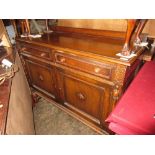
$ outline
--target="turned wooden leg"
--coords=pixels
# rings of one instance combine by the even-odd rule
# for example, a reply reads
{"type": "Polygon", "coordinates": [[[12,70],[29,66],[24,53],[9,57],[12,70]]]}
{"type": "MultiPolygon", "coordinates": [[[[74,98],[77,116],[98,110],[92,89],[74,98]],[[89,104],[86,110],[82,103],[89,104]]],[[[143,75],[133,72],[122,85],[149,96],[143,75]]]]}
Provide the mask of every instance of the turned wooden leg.
{"type": "Polygon", "coordinates": [[[131,20],[128,20],[127,24],[127,28],[125,40],[125,43],[122,50],[122,55],[126,56],[130,55],[131,50],[130,47],[131,38],[133,34],[135,29],[137,26],[138,25],[136,25],[138,21],[134,19],[129,19],[131,20]]]}
{"type": "Polygon", "coordinates": [[[144,27],[146,24],[148,20],[146,19],[141,19],[139,23],[135,37],[135,41],[133,41],[137,44],[140,44],[141,42],[140,34],[141,34],[144,28],[144,27]]]}

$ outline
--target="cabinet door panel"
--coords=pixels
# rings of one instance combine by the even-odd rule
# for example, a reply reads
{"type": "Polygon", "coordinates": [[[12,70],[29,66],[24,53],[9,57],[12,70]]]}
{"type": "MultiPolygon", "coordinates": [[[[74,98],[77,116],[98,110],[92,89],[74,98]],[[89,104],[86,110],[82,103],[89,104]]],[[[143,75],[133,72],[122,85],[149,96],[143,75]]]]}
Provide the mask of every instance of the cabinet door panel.
{"type": "Polygon", "coordinates": [[[59,92],[61,99],[64,103],[64,105],[88,119],[98,124],[102,124],[104,122],[107,112],[110,100],[110,93],[111,89],[112,88],[107,85],[102,83],[98,83],[97,81],[82,77],[80,78],[77,74],[76,76],[72,76],[72,74],[62,70],[57,70],[57,76],[59,80],[58,79],[59,92]]]}
{"type": "Polygon", "coordinates": [[[48,67],[45,65],[40,65],[39,63],[29,60],[24,60],[26,61],[26,65],[28,70],[31,82],[31,85],[35,88],[55,98],[55,91],[53,78],[54,70],[52,67],[53,66],[48,67]]]}
{"type": "Polygon", "coordinates": [[[64,77],[65,91],[66,102],[67,102],[72,105],[81,110],[93,116],[98,119],[99,119],[100,106],[101,100],[101,96],[104,95],[104,89],[103,89],[99,87],[90,85],[75,79],[67,77],[64,77]]]}
{"type": "Polygon", "coordinates": [[[113,87],[109,85],[87,77],[76,74],[76,75],[72,72],[65,70],[57,68],[56,70],[57,76],[57,84],[59,89],[58,92],[60,96],[60,100],[63,101],[63,102],[65,106],[89,120],[90,120],[96,124],[103,126],[105,125],[104,121],[109,113],[109,109],[111,106],[112,96],[111,96],[113,88],[113,87]]]}

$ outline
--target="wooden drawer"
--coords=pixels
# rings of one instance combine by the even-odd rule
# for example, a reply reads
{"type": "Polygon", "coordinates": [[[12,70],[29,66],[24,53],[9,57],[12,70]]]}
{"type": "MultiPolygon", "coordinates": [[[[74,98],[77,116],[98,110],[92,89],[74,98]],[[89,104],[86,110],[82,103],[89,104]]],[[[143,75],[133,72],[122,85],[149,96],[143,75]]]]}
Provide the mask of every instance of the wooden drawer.
{"type": "Polygon", "coordinates": [[[51,55],[52,50],[53,49],[51,49],[41,46],[29,44],[20,44],[21,49],[20,52],[24,52],[29,54],[35,56],[42,58],[48,59],[52,59],[52,55],[51,57],[52,53],[51,55]]]}
{"type": "Polygon", "coordinates": [[[113,66],[109,64],[105,64],[94,61],[87,59],[85,59],[74,56],[58,53],[56,53],[55,56],[56,62],[63,65],[76,69],[89,73],[102,77],[107,79],[111,79],[112,74],[113,66]]]}

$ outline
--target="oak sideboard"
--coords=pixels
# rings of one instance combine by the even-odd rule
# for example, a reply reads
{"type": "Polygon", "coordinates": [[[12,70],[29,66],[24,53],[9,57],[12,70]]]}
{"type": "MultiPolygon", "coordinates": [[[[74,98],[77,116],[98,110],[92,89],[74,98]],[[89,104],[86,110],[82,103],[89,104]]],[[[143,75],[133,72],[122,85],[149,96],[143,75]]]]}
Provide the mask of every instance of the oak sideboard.
{"type": "Polygon", "coordinates": [[[96,35],[83,35],[79,33],[69,33],[61,31],[55,31],[49,34],[45,34],[40,38],[32,38],[28,37],[22,38],[20,37],[16,38],[18,52],[19,52],[28,82],[33,91],[47,98],[56,104],[87,124],[96,130],[100,132],[103,130],[109,131],[105,122],[105,120],[117,103],[117,102],[128,86],[143,63],[141,57],[146,48],[142,47],[135,47],[133,50],[137,55],[127,60],[119,59],[121,58],[115,54],[121,52],[124,41],[124,33],[109,31],[102,31],[102,35],[94,36],[96,35]]]}

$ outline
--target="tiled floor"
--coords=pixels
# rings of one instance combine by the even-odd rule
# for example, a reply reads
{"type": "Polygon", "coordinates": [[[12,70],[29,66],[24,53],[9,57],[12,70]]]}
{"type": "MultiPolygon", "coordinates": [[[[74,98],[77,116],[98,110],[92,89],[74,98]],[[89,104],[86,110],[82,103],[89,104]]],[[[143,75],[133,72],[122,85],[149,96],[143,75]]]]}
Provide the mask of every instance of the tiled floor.
{"type": "Polygon", "coordinates": [[[99,134],[97,133],[87,126],[81,122],[71,116],[65,112],[55,106],[47,101],[45,99],[41,98],[34,108],[34,120],[35,124],[36,134],[41,135],[95,135],[99,134]]]}

